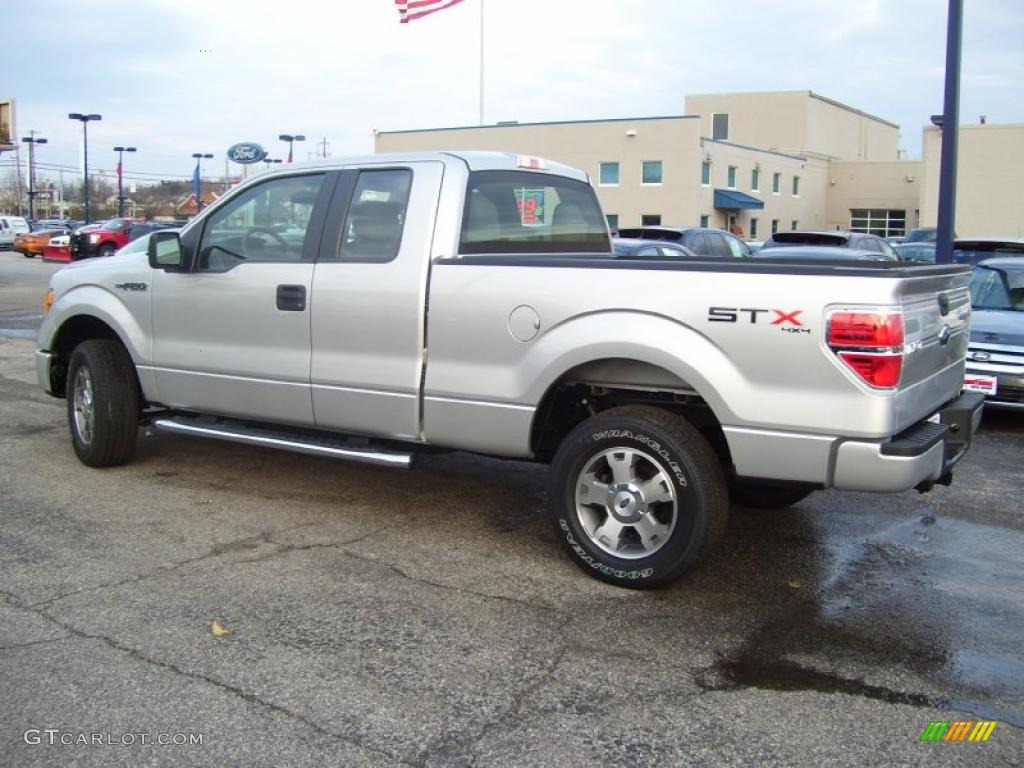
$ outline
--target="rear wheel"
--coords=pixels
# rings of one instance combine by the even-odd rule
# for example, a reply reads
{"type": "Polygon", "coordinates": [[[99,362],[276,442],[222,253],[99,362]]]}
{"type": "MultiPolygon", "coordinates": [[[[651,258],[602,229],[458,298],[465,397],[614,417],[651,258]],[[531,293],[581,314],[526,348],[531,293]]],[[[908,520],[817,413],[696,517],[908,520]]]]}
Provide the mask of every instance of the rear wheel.
{"type": "Polygon", "coordinates": [[[69,364],[66,392],[69,424],[75,453],[82,462],[93,467],[113,466],[127,462],[133,454],[137,435],[139,402],[134,369],[129,355],[119,342],[109,339],[92,339],[80,343],[72,353],[69,364]]]}
{"type": "Polygon", "coordinates": [[[674,581],[705,555],[724,533],[728,511],[727,483],[718,459],[704,437],[681,417],[654,407],[630,406],[606,411],[579,424],[561,443],[552,465],[552,510],[556,530],[574,561],[587,573],[610,583],[631,588],[654,588],[674,581]]]}

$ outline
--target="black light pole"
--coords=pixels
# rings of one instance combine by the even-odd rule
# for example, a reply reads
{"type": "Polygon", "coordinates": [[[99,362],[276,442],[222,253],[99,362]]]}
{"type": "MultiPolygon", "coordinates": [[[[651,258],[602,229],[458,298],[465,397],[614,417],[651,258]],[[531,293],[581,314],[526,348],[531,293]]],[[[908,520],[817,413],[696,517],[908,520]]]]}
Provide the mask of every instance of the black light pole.
{"type": "Polygon", "coordinates": [[[266,163],[266,168],[269,169],[272,164],[278,164],[282,162],[282,160],[278,159],[264,158],[263,162],[266,163]]]}
{"type": "Polygon", "coordinates": [[[115,146],[112,150],[118,153],[118,164],[117,168],[118,186],[118,217],[124,217],[124,207],[125,197],[123,193],[123,152],[137,152],[136,147],[131,147],[115,146]]]}
{"type": "Polygon", "coordinates": [[[98,121],[102,119],[102,115],[96,114],[70,113],[67,118],[82,121],[83,129],[83,184],[84,206],[84,220],[86,224],[90,223],[88,172],[87,131],[87,125],[89,121],[98,121]]]}
{"type": "Polygon", "coordinates": [[[280,134],[279,139],[289,143],[289,150],[287,162],[292,164],[293,160],[293,143],[297,141],[305,141],[305,135],[280,134]]]}
{"type": "Polygon", "coordinates": [[[959,121],[959,95],[962,19],[962,0],[949,0],[945,78],[944,111],[940,120],[932,119],[941,130],[941,158],[937,226],[936,263],[952,263],[954,233],[959,121]]]}
{"type": "Polygon", "coordinates": [[[29,137],[23,137],[22,141],[29,144],[29,158],[28,181],[29,188],[28,192],[29,200],[29,218],[35,220],[34,203],[35,192],[34,187],[34,146],[37,144],[44,144],[49,141],[45,138],[35,138],[35,131],[31,131],[29,137]]]}
{"type": "Polygon", "coordinates": [[[196,211],[198,215],[202,208],[201,191],[201,159],[212,159],[214,154],[208,153],[193,153],[192,156],[196,161],[196,168],[194,174],[194,191],[196,199],[196,211]]]}

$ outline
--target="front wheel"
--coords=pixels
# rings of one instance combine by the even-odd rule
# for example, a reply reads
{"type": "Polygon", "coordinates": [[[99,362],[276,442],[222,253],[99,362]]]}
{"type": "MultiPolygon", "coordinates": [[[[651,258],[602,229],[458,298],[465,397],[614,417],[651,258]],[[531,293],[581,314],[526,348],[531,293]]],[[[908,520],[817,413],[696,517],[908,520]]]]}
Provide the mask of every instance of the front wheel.
{"type": "Polygon", "coordinates": [[[112,466],[126,463],[134,453],[138,424],[139,400],[134,368],[127,352],[120,343],[111,339],[92,339],[83,342],[74,349],[69,362],[66,394],[69,424],[75,453],[84,464],[95,467],[112,466]]]}
{"type": "Polygon", "coordinates": [[[591,576],[617,585],[637,589],[659,587],[676,580],[710,550],[724,532],[729,508],[726,479],[718,459],[705,438],[683,418],[655,407],[629,406],[610,410],[582,422],[564,439],[552,463],[551,502],[556,531],[574,561],[591,576]]]}
{"type": "Polygon", "coordinates": [[[100,257],[108,257],[114,255],[117,249],[113,244],[108,243],[104,244],[98,249],[97,254],[100,257]]]}

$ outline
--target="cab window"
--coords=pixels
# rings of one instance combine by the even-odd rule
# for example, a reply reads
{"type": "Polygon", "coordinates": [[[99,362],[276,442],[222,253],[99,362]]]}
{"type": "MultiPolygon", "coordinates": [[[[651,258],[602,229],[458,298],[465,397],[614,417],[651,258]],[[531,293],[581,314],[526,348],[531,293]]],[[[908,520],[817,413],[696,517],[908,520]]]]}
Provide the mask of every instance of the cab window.
{"type": "Polygon", "coordinates": [[[391,261],[396,257],[400,249],[413,175],[410,169],[361,170],[356,181],[340,243],[339,257],[341,261],[379,263],[391,261]]]}
{"type": "Polygon", "coordinates": [[[592,188],[584,182],[554,175],[515,171],[479,171],[471,174],[467,189],[460,244],[461,254],[611,253],[607,225],[592,188]]]}
{"type": "Polygon", "coordinates": [[[246,262],[297,262],[303,260],[304,244],[312,212],[324,178],[324,173],[272,179],[246,190],[211,214],[204,228],[200,244],[198,270],[203,271],[223,271],[246,262]]]}

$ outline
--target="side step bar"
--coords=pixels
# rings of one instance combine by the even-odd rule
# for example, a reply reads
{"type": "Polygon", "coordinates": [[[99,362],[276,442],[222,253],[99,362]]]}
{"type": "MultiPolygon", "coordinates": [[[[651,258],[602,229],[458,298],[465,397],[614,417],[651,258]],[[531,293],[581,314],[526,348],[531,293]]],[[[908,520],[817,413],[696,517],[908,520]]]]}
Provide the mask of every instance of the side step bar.
{"type": "Polygon", "coordinates": [[[306,434],[284,430],[278,431],[228,422],[213,422],[179,416],[157,418],[150,425],[161,430],[185,435],[218,439],[243,444],[274,448],[312,455],[332,457],[397,468],[410,468],[413,454],[394,451],[374,450],[367,446],[354,446],[342,438],[306,434]]]}

